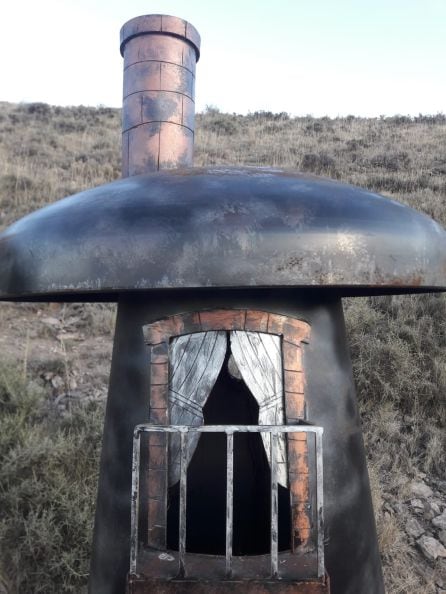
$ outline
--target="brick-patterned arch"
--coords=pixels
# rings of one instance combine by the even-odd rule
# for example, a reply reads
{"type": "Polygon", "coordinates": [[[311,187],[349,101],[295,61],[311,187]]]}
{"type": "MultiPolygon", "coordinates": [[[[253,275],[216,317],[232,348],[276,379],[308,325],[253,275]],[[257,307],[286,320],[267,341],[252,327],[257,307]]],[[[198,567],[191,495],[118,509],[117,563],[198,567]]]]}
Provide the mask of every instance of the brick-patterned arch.
{"type": "MultiPolygon", "coordinates": [[[[187,334],[216,330],[241,330],[279,335],[282,339],[283,372],[286,424],[295,424],[305,419],[304,372],[302,361],[302,343],[308,342],[310,334],[310,325],[302,320],[265,311],[242,309],[217,309],[177,314],[144,326],[144,339],[150,350],[150,383],[149,422],[162,425],[169,423],[168,399],[169,381],[169,343],[172,338],[187,334]]],[[[311,523],[308,511],[310,502],[308,456],[308,447],[306,433],[288,435],[288,467],[292,512],[292,550],[307,544],[311,529],[311,523]]],[[[166,497],[167,455],[159,434],[150,438],[148,469],[148,523],[149,545],[164,548],[166,544],[166,497]]]]}

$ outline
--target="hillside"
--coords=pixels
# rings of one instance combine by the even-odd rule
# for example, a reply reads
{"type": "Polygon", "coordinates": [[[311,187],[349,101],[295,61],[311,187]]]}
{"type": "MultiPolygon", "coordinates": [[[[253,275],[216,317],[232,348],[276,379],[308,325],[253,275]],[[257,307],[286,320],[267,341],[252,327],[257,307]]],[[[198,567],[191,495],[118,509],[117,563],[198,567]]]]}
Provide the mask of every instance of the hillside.
{"type": "MultiPolygon", "coordinates": [[[[0,480],[0,594],[83,592],[87,581],[102,421],[110,363],[115,311],[113,305],[0,304],[0,453],[2,469],[0,480]]],[[[344,300],[351,351],[365,437],[382,555],[388,594],[438,594],[446,591],[446,558],[433,559],[422,538],[429,536],[446,546],[446,528],[437,519],[446,508],[446,297],[442,295],[360,298],[344,300]]],[[[272,165],[316,173],[358,185],[406,203],[446,225],[446,119],[445,115],[367,119],[351,117],[335,119],[304,117],[296,118],[264,112],[244,116],[224,114],[211,107],[197,118],[195,164],[272,165]]],[[[27,213],[67,195],[120,177],[120,111],[111,108],[53,107],[43,104],[0,104],[0,229],[27,213]]]]}

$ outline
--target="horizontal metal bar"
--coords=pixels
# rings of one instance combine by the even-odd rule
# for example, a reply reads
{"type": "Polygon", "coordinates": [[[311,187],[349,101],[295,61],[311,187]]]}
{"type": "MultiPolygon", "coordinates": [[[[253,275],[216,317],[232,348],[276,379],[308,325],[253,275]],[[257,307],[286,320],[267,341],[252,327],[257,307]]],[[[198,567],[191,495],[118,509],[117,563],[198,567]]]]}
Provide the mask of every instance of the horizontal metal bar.
{"type": "Polygon", "coordinates": [[[229,434],[232,433],[245,432],[279,434],[286,433],[312,433],[322,435],[324,431],[322,427],[307,425],[239,425],[205,425],[193,427],[189,426],[175,425],[164,426],[147,424],[140,424],[135,427],[135,434],[144,432],[191,433],[209,433],[220,432],[229,434]]]}
{"type": "MultiPolygon", "coordinates": [[[[138,541],[139,491],[140,453],[140,437],[142,433],[181,433],[181,471],[180,488],[179,555],[180,575],[185,576],[186,532],[186,505],[187,479],[186,436],[190,433],[226,433],[228,440],[227,457],[228,461],[227,472],[228,484],[233,470],[230,466],[230,456],[233,451],[233,433],[269,433],[271,437],[271,444],[272,498],[277,487],[277,472],[276,465],[277,445],[278,435],[288,433],[297,433],[314,434],[316,442],[316,496],[318,533],[317,538],[318,562],[318,577],[323,577],[325,572],[324,561],[324,528],[323,505],[323,463],[322,440],[324,429],[318,426],[306,425],[276,425],[272,426],[264,425],[206,425],[195,427],[176,425],[164,426],[149,424],[138,424],[134,430],[132,470],[131,540],[130,563],[130,573],[135,575],[137,568],[138,541]]],[[[227,487],[227,495],[226,558],[226,569],[228,578],[232,569],[232,493],[227,487]]],[[[271,542],[271,567],[273,577],[278,575],[278,559],[276,549],[277,542],[271,542]]],[[[272,510],[271,525],[272,531],[277,522],[276,512],[272,510]]],[[[277,507],[272,500],[272,508],[277,507]]]]}

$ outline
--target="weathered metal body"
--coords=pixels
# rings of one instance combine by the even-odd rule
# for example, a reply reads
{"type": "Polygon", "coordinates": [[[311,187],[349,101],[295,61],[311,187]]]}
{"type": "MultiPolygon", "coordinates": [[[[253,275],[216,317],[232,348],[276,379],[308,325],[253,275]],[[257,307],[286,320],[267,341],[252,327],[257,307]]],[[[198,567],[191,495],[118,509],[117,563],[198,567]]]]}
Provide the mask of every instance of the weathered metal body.
{"type": "Polygon", "coordinates": [[[200,36],[191,24],[179,18],[163,15],[148,15],[133,19],[126,23],[121,30],[121,53],[124,58],[124,78],[122,156],[122,172],[124,177],[161,169],[192,166],[193,158],[194,132],[195,65],[199,57],[200,36]]]}
{"type": "MultiPolygon", "coordinates": [[[[130,576],[140,575],[168,579],[216,579],[225,576],[226,580],[245,580],[262,579],[297,581],[305,581],[312,576],[315,582],[324,583],[325,573],[324,554],[323,483],[322,442],[323,428],[312,425],[292,425],[283,423],[272,425],[204,425],[194,426],[191,421],[186,425],[139,424],[135,427],[133,447],[130,576]],[[193,456],[188,456],[191,444],[195,449],[202,434],[226,435],[226,466],[225,555],[218,556],[187,551],[187,512],[187,502],[188,476],[193,456]],[[234,455],[235,442],[240,435],[250,437],[254,434],[261,435],[268,445],[270,468],[270,498],[272,503],[268,519],[272,525],[268,533],[270,555],[234,555],[234,465],[236,461],[234,455]],[[280,476],[278,460],[280,444],[287,444],[287,436],[290,455],[288,463],[291,469],[294,459],[305,465],[303,453],[312,448],[315,460],[314,495],[306,506],[313,509],[311,520],[312,527],[306,536],[306,551],[295,555],[295,549],[301,545],[305,528],[307,524],[302,516],[302,509],[295,499],[295,518],[299,533],[290,550],[284,552],[279,550],[280,533],[279,518],[280,508],[278,495],[280,476]],[[168,497],[160,498],[160,489],[154,489],[153,473],[159,475],[163,453],[171,454],[167,470],[175,465],[172,454],[177,448],[180,460],[178,477],[180,494],[178,532],[178,552],[173,550],[168,554],[160,554],[160,549],[166,549],[165,536],[160,529],[168,515],[168,497]],[[147,435],[146,448],[155,442],[157,462],[145,478],[152,482],[146,492],[150,494],[157,490],[157,497],[149,500],[149,546],[142,550],[139,529],[143,487],[140,480],[141,455],[144,455],[141,438],[147,435]],[[307,447],[312,437],[314,443],[307,447]]],[[[294,483],[299,486],[302,482],[300,478],[294,483]]],[[[198,505],[207,505],[203,499],[198,505]]],[[[214,522],[214,532],[218,529],[214,522]]],[[[205,480],[211,480],[209,474],[205,480]]],[[[293,472],[290,476],[293,482],[293,472]]]]}
{"type": "Polygon", "coordinates": [[[442,290],[446,287],[446,237],[442,228],[431,219],[405,206],[362,189],[326,179],[277,170],[250,168],[212,168],[205,169],[173,170],[132,177],[82,192],[28,215],[10,227],[0,238],[0,299],[36,298],[112,300],[127,292],[186,288],[283,287],[318,288],[340,296],[442,290]]]}
{"type": "Polygon", "coordinates": [[[306,422],[324,427],[324,497],[326,570],[330,577],[331,591],[337,594],[380,594],[384,592],[365,456],[340,299],[323,295],[318,291],[251,289],[217,291],[210,289],[163,292],[161,300],[158,293],[123,296],[119,306],[104,434],[91,579],[91,593],[119,593],[123,591],[129,565],[131,468],[133,431],[136,424],[149,421],[148,396],[150,389],[150,371],[143,331],[145,325],[175,314],[224,308],[229,311],[244,308],[273,312],[302,319],[311,325],[311,339],[305,348],[306,400],[306,422]]]}
{"type": "Polygon", "coordinates": [[[307,581],[297,582],[282,582],[261,580],[239,581],[227,580],[229,581],[195,580],[173,580],[169,582],[154,579],[149,581],[141,578],[130,577],[128,594],[151,594],[155,592],[162,594],[176,594],[180,593],[207,594],[210,592],[217,594],[229,594],[234,592],[246,594],[266,594],[279,592],[282,594],[329,594],[329,587],[328,582],[324,583],[307,581]]]}
{"type": "MultiPolygon", "coordinates": [[[[192,164],[194,79],[201,41],[193,26],[175,17],[151,15],[129,21],[121,31],[121,51],[125,60],[123,126],[123,175],[131,177],[72,196],[23,218],[0,235],[0,300],[117,301],[118,312],[102,450],[90,580],[91,594],[124,594],[131,546],[132,443],[135,426],[150,422],[167,426],[173,410],[167,396],[171,383],[170,339],[205,331],[270,333],[282,346],[286,424],[312,424],[324,429],[324,496],[326,577],[318,574],[318,579],[272,579],[248,573],[246,579],[219,575],[161,577],[161,564],[158,575],[129,573],[128,594],[151,592],[289,592],[307,594],[384,594],[384,589],[365,456],[341,304],[342,296],[446,290],[446,232],[432,220],[407,207],[367,191],[325,179],[269,168],[230,168],[184,169],[192,164]],[[285,326],[291,321],[312,329],[305,348],[287,349],[293,340],[285,326]],[[173,329],[167,337],[147,341],[148,326],[154,334],[164,325],[173,329]]],[[[311,478],[291,480],[296,471],[288,461],[294,530],[310,532],[305,496],[311,489],[311,478]]],[[[165,535],[165,525],[155,525],[158,530],[158,544],[165,535]]],[[[204,559],[197,561],[199,567],[213,566],[204,559]]],[[[260,556],[252,566],[263,567],[260,556]]],[[[301,471],[303,457],[295,456],[301,471]]],[[[299,541],[293,532],[291,548],[299,541]]],[[[160,472],[167,476],[165,459],[160,472]]],[[[161,504],[152,510],[166,512],[161,504]]]]}

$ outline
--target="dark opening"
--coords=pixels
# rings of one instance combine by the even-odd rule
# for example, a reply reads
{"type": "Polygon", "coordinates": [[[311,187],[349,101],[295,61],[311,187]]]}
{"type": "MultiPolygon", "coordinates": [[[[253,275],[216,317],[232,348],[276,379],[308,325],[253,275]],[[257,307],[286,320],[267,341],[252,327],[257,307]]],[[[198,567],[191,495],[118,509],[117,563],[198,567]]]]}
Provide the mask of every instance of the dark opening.
{"type": "MultiPolygon", "coordinates": [[[[225,555],[226,501],[226,434],[205,434],[201,435],[199,442],[188,468],[186,551],[190,552],[225,555]]],[[[260,434],[246,433],[234,435],[234,502],[233,551],[234,555],[247,555],[270,553],[270,468],[260,434]]],[[[228,361],[230,354],[229,348],[226,359],[215,385],[203,409],[205,424],[245,424],[258,425],[259,405],[244,382],[233,377],[228,371],[228,361]]],[[[279,484],[279,550],[289,549],[291,532],[290,491],[279,484]]],[[[167,548],[178,550],[179,500],[179,482],[169,489],[167,524],[167,548]]]]}

